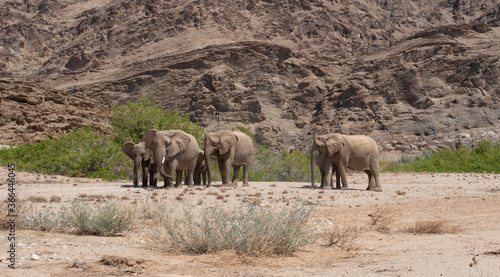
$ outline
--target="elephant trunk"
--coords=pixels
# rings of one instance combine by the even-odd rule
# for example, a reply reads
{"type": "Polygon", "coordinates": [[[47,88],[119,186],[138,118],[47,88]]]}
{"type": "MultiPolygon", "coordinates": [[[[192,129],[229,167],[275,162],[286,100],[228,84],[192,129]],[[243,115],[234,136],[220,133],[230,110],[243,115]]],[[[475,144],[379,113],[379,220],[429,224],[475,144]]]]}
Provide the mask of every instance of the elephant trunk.
{"type": "Polygon", "coordinates": [[[134,188],[135,187],[137,187],[139,182],[139,168],[142,161],[142,159],[140,158],[136,158],[134,161],[133,181],[134,188]]]}
{"type": "Polygon", "coordinates": [[[212,152],[213,151],[209,149],[205,149],[204,156],[206,168],[206,170],[208,177],[207,187],[209,187],[211,185],[212,177],[212,173],[210,159],[212,152]]]}
{"type": "Polygon", "coordinates": [[[158,172],[164,177],[162,178],[174,180],[173,176],[168,175],[165,170],[164,168],[165,154],[165,149],[163,146],[162,148],[160,143],[160,146],[157,147],[156,148],[154,152],[154,160],[157,166],[158,172]]]}
{"type": "Polygon", "coordinates": [[[314,188],[316,187],[315,182],[315,167],[317,162],[317,158],[319,154],[319,151],[311,151],[311,187],[314,188]]]}

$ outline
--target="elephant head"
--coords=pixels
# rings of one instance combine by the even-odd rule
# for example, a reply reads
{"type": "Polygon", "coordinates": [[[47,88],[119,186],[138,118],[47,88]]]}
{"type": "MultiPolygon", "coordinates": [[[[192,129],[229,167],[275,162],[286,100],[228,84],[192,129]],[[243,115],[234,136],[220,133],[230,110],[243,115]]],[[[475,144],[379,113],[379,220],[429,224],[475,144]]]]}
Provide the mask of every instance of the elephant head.
{"type": "Polygon", "coordinates": [[[237,144],[238,138],[232,131],[226,130],[222,130],[216,133],[209,133],[205,134],[205,146],[204,151],[206,167],[208,175],[208,181],[207,186],[211,186],[212,174],[210,160],[211,155],[214,154],[219,157],[225,155],[237,144]]]}
{"type": "Polygon", "coordinates": [[[163,177],[169,179],[173,180],[173,176],[168,175],[165,170],[164,166],[165,160],[169,161],[187,148],[191,140],[189,136],[185,133],[181,131],[176,130],[164,131],[160,131],[152,129],[147,132],[145,139],[146,147],[153,150],[153,160],[156,165],[158,170],[163,177]]]}
{"type": "MultiPolygon", "coordinates": [[[[152,156],[152,151],[146,148],[145,142],[141,142],[136,144],[132,141],[128,141],[122,145],[122,151],[129,157],[133,160],[134,164],[134,169],[133,173],[134,179],[134,186],[137,186],[138,184],[139,168],[141,164],[144,166],[150,164],[152,156]]],[[[147,177],[143,176],[143,183],[145,178],[147,177]]]]}
{"type": "Polygon", "coordinates": [[[344,146],[345,142],[343,136],[340,134],[329,134],[325,135],[320,135],[315,137],[313,145],[311,151],[311,184],[313,189],[315,186],[315,168],[317,161],[318,156],[322,155],[325,158],[330,158],[336,153],[340,151],[344,146]]]}

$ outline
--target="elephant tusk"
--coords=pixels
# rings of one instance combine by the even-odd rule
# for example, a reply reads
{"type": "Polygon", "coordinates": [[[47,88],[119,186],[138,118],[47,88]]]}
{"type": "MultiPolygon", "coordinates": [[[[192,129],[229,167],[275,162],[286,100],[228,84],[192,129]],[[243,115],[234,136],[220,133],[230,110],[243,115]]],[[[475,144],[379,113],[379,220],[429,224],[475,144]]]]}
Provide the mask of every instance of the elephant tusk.
{"type": "Polygon", "coordinates": [[[164,155],[161,163],[161,165],[163,165],[165,160],[165,156],[164,155]]]}

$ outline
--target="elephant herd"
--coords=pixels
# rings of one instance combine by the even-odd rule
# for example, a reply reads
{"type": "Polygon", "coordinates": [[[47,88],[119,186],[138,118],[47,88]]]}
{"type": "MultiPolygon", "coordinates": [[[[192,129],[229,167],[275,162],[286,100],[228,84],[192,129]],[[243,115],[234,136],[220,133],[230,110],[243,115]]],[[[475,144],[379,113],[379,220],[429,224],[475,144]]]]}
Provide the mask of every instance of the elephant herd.
{"type": "MultiPolygon", "coordinates": [[[[124,143],[121,150],[134,161],[133,183],[136,188],[139,182],[139,167],[142,167],[142,186],[148,186],[148,176],[150,187],[157,187],[158,172],[164,179],[164,188],[181,186],[183,171],[185,175],[185,186],[202,185],[201,176],[203,176],[203,185],[210,186],[212,181],[212,173],[210,159],[212,155],[216,156],[222,180],[221,186],[236,186],[239,170],[243,166],[243,186],[249,186],[248,179],[248,174],[254,151],[252,140],[247,134],[237,131],[222,130],[214,133],[205,133],[204,144],[204,151],[199,148],[197,140],[191,135],[181,130],[173,130],[159,131],[151,128],[146,134],[143,142],[135,143],[131,141],[124,143]],[[230,167],[234,169],[233,177],[230,182],[230,167]],[[177,176],[174,184],[174,174],[177,176]]],[[[382,191],[379,179],[379,150],[375,141],[368,136],[360,135],[345,135],[334,133],[315,136],[311,151],[311,186],[315,189],[315,165],[319,166],[321,174],[321,189],[333,189],[333,175],[336,174],[336,189],[348,189],[346,174],[346,169],[359,170],[364,171],[368,176],[368,185],[367,190],[376,191],[382,191]]]]}

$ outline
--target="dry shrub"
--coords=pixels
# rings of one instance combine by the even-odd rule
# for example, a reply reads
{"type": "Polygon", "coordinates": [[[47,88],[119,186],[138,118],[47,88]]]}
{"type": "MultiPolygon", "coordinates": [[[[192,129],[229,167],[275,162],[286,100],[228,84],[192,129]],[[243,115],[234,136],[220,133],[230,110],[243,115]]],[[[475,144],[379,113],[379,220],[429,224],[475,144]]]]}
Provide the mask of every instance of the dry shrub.
{"type": "MultiPolygon", "coordinates": [[[[22,200],[18,200],[14,203],[16,207],[10,207],[12,209],[9,213],[9,206],[10,202],[4,201],[0,203],[0,229],[6,229],[10,228],[9,221],[15,218],[24,218],[32,209],[32,204],[26,202],[22,200]]],[[[21,227],[23,227],[23,222],[18,222],[18,219],[16,219],[16,224],[21,223],[21,227]]]]}
{"type": "Polygon", "coordinates": [[[324,233],[324,238],[328,241],[327,247],[335,246],[345,251],[350,252],[358,250],[355,244],[359,238],[359,228],[354,226],[350,226],[344,227],[338,224],[334,224],[329,230],[324,233]]]}
{"type": "Polygon", "coordinates": [[[447,220],[443,219],[435,219],[437,220],[425,221],[423,220],[415,222],[413,226],[407,229],[408,232],[416,234],[434,234],[457,233],[460,229],[459,230],[460,225],[456,225],[447,220]]]}
{"type": "Polygon", "coordinates": [[[58,196],[54,195],[52,195],[50,199],[50,203],[51,202],[59,203],[60,202],[62,198],[58,196]]]}
{"type": "Polygon", "coordinates": [[[164,245],[168,250],[199,254],[204,253],[211,253],[226,250],[230,250],[240,255],[251,256],[275,254],[288,255],[298,250],[301,246],[313,243],[315,239],[315,234],[308,226],[307,222],[312,213],[312,206],[297,205],[287,208],[276,209],[250,204],[246,204],[232,209],[224,208],[215,204],[209,207],[199,206],[199,208],[186,207],[180,215],[169,214],[153,231],[151,235],[154,242],[160,245],[164,245]]]}
{"type": "Polygon", "coordinates": [[[48,202],[46,198],[42,196],[29,196],[27,199],[28,201],[33,202],[48,202]]]}
{"type": "Polygon", "coordinates": [[[385,208],[383,209],[378,209],[374,212],[368,215],[371,219],[370,225],[375,226],[376,226],[376,231],[384,233],[386,233],[390,231],[392,223],[394,222],[394,212],[388,209],[389,208],[385,208]]]}
{"type": "Polygon", "coordinates": [[[127,267],[131,267],[142,264],[146,261],[142,259],[135,260],[137,259],[135,259],[115,256],[103,256],[99,262],[103,265],[112,266],[122,267],[123,266],[127,267]]]}
{"type": "Polygon", "coordinates": [[[135,222],[136,216],[132,209],[124,207],[116,202],[105,202],[101,204],[94,205],[85,203],[81,201],[74,201],[70,209],[68,219],[72,227],[76,229],[77,233],[87,235],[107,236],[116,234],[130,229],[135,222]]]}

